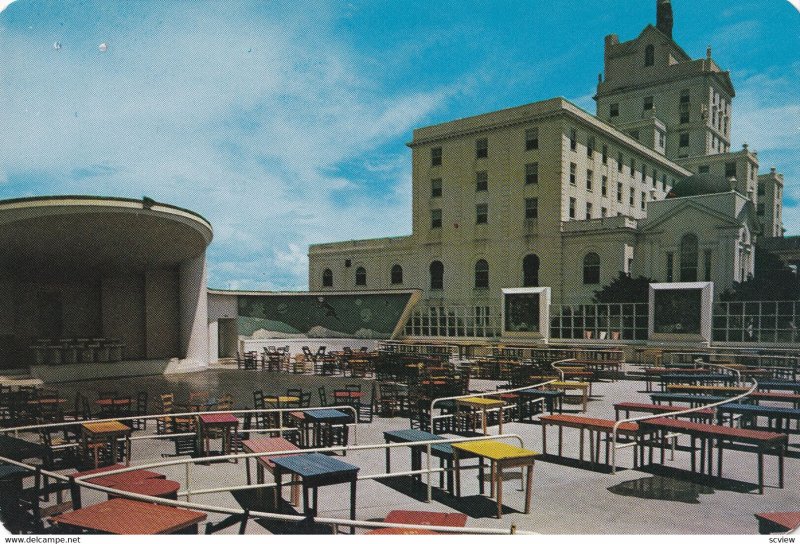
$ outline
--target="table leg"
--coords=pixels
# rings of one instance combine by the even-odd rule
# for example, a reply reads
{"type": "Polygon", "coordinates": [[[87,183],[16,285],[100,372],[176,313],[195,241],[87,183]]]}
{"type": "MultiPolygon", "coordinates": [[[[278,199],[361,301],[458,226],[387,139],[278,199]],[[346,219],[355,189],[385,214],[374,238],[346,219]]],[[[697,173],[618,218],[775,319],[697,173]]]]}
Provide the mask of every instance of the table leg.
{"type": "MultiPolygon", "coordinates": [[[[385,471],[388,475],[391,471],[390,466],[390,450],[392,449],[387,447],[385,450],[385,465],[386,469],[385,471]]],[[[386,443],[387,445],[391,442],[387,440],[386,443]]]]}
{"type": "Polygon", "coordinates": [[[453,460],[454,468],[455,482],[456,496],[459,497],[461,496],[460,469],[460,465],[458,453],[458,450],[454,448],[453,451],[453,460]]]}
{"type": "MultiPolygon", "coordinates": [[[[276,466],[274,470],[274,478],[276,486],[274,496],[274,509],[278,512],[279,505],[279,501],[282,495],[282,470],[276,466]]],[[[303,504],[306,511],[307,511],[307,504],[303,504]]]]}
{"type": "MultiPolygon", "coordinates": [[[[350,492],[350,519],[355,521],[356,517],[356,480],[355,478],[351,481],[350,492]]],[[[351,534],[355,534],[355,527],[351,525],[351,534]]]]}
{"type": "Polygon", "coordinates": [[[497,505],[498,519],[502,518],[502,502],[503,484],[502,465],[499,461],[495,463],[493,460],[493,465],[495,465],[497,494],[497,505]]]}
{"type": "Polygon", "coordinates": [[[764,472],[763,468],[764,462],[764,456],[763,447],[759,445],[758,454],[758,476],[759,494],[764,494],[764,472]]]}
{"type": "Polygon", "coordinates": [[[695,454],[696,444],[696,438],[693,434],[691,437],[691,446],[690,444],[691,452],[690,450],[691,456],[691,464],[690,462],[691,471],[693,474],[696,470],[695,454]]]}
{"type": "Polygon", "coordinates": [[[487,435],[487,417],[486,410],[484,407],[482,410],[482,431],[484,435],[487,435]]]}
{"type": "Polygon", "coordinates": [[[542,453],[545,454],[547,453],[547,438],[546,429],[547,425],[543,423],[542,424],[542,453]]]}
{"type": "Polygon", "coordinates": [[[484,485],[484,479],[485,475],[484,470],[484,462],[483,457],[479,457],[479,492],[482,496],[485,490],[484,485]]]}
{"type": "Polygon", "coordinates": [[[717,478],[721,478],[722,473],[723,459],[723,442],[720,438],[717,441],[717,478]]]}
{"type": "Polygon", "coordinates": [[[585,428],[581,426],[579,436],[579,458],[582,462],[584,455],[584,440],[585,428]]]}
{"type": "Polygon", "coordinates": [[[499,411],[499,429],[498,433],[501,434],[503,433],[503,421],[504,417],[503,412],[503,406],[500,406],[499,411]]]}
{"type": "Polygon", "coordinates": [[[496,479],[497,471],[497,463],[493,460],[490,459],[490,498],[493,498],[495,495],[496,479]]]}
{"type": "Polygon", "coordinates": [[[563,456],[563,426],[559,425],[558,426],[558,456],[561,457],[563,456]]]}
{"type": "Polygon", "coordinates": [[[131,448],[132,444],[131,440],[131,436],[130,434],[126,434],[126,439],[125,443],[126,447],[126,455],[125,466],[129,466],[130,465],[131,453],[131,448]]]}
{"type": "Polygon", "coordinates": [[[780,489],[784,487],[784,461],[786,448],[784,445],[780,445],[778,453],[778,465],[779,485],[780,489]]]}
{"type": "Polygon", "coordinates": [[[532,460],[531,463],[527,468],[526,488],[525,507],[524,513],[527,514],[530,512],[531,501],[532,487],[532,479],[534,464],[532,460]]]}
{"type": "Polygon", "coordinates": [[[252,484],[251,483],[251,476],[250,463],[250,459],[249,457],[245,459],[246,467],[246,480],[248,485],[252,484]]]}

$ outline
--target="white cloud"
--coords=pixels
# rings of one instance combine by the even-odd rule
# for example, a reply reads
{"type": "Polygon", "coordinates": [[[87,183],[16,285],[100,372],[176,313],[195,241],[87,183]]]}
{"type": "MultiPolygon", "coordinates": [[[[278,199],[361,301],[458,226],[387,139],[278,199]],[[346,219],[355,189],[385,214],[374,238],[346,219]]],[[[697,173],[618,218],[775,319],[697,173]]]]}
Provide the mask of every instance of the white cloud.
{"type": "Polygon", "coordinates": [[[0,133],[16,136],[0,147],[0,180],[20,173],[41,172],[58,182],[24,187],[35,192],[79,193],[150,197],[195,210],[208,218],[215,227],[215,239],[209,252],[210,286],[303,287],[307,283],[307,245],[314,242],[400,234],[410,231],[410,199],[400,184],[410,184],[402,163],[410,160],[402,143],[395,151],[376,153],[377,147],[406,134],[460,90],[457,84],[424,91],[391,93],[359,72],[360,60],[330,32],[325,16],[288,22],[219,19],[200,10],[183,14],[187,32],[179,32],[175,25],[137,29],[107,39],[114,46],[101,56],[93,43],[90,53],[65,35],[62,50],[52,50],[52,39],[8,31],[0,33],[6,71],[0,91],[0,133]],[[362,193],[357,181],[337,170],[340,163],[367,163],[385,185],[383,194],[362,193]]]}

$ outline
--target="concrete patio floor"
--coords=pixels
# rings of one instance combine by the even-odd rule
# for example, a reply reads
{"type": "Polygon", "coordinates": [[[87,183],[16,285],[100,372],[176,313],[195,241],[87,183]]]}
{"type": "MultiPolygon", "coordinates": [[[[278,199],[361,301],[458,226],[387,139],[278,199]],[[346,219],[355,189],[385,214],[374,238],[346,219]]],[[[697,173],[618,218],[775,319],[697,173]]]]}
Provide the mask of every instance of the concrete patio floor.
{"type": "MultiPolygon", "coordinates": [[[[688,453],[678,450],[673,461],[632,470],[633,448],[620,450],[617,457],[621,470],[612,475],[606,468],[593,469],[574,461],[578,454],[578,430],[565,429],[564,460],[550,456],[537,460],[534,471],[531,513],[523,515],[524,493],[520,491],[520,469],[505,472],[503,520],[495,519],[496,503],[486,495],[478,495],[477,469],[462,471],[462,499],[435,488],[432,503],[425,503],[426,487],[420,483],[413,484],[407,476],[358,481],[357,520],[382,520],[391,509],[463,512],[469,516],[467,527],[511,528],[547,534],[756,534],[755,512],[797,510],[800,505],[800,439],[797,434],[790,435],[790,455],[786,460],[784,489],[777,488],[777,458],[768,455],[765,460],[765,494],[757,494],[756,454],[726,450],[723,478],[705,480],[689,473],[688,453]]],[[[259,388],[268,393],[284,393],[289,386],[313,391],[313,405],[318,404],[317,387],[324,385],[328,391],[357,379],[300,375],[219,367],[191,374],[62,383],[56,387],[69,400],[78,389],[94,400],[96,391],[114,389],[132,394],[142,390],[148,391],[152,406],[160,393],[175,392],[176,402],[186,399],[190,391],[207,390],[217,396],[227,391],[233,395],[237,408],[252,407],[252,392],[259,388]]],[[[587,416],[614,419],[613,402],[650,402],[642,381],[595,382],[587,416]]],[[[245,462],[191,465],[191,488],[245,485],[245,462]]],[[[272,490],[247,490],[192,496],[192,502],[271,511],[272,490]]],[[[319,516],[347,518],[350,510],[346,485],[319,488],[319,516]]],[[[357,425],[358,444],[383,444],[383,431],[409,428],[409,419],[375,417],[372,423],[357,425]]],[[[166,460],[162,455],[174,452],[173,442],[147,439],[133,442],[133,465],[166,460]]],[[[385,456],[383,450],[350,452],[342,460],[360,467],[360,475],[384,473],[385,456]]],[[[505,423],[503,432],[521,435],[527,449],[542,451],[542,433],[539,424],[505,423]]],[[[297,525],[270,521],[250,521],[247,533],[289,533],[297,531],[297,525]]],[[[392,471],[410,470],[410,455],[407,447],[392,450],[392,471]]],[[[179,465],[158,469],[186,489],[185,468],[179,465]]],[[[496,382],[472,381],[471,390],[494,390],[496,382]]],[[[104,500],[106,495],[93,491],[84,491],[85,503],[104,500]]],[[[549,429],[548,453],[556,452],[556,429],[549,429]]],[[[579,405],[565,404],[565,413],[577,413],[579,405]]],[[[363,389],[369,394],[372,380],[362,380],[363,389]]],[[[497,434],[497,426],[489,428],[490,434],[497,434]]],[[[154,433],[154,424],[149,425],[147,433],[154,433]]],[[[293,512],[285,502],[283,512],[293,512]]],[[[435,486],[439,475],[431,476],[435,486]]],[[[212,514],[209,519],[223,518],[212,514]]]]}

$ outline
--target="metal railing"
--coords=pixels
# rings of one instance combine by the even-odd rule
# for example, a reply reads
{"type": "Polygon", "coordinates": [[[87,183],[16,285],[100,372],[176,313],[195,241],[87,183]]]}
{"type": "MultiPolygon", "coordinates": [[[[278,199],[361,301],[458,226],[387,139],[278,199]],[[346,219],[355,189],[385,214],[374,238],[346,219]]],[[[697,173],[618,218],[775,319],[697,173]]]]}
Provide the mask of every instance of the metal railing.
{"type": "MultiPolygon", "coordinates": [[[[79,486],[127,498],[170,506],[187,507],[212,513],[240,515],[246,514],[251,518],[262,518],[289,521],[302,521],[309,518],[305,516],[231,508],[208,504],[191,502],[191,495],[218,493],[246,489],[276,487],[278,484],[260,484],[191,490],[191,476],[189,467],[194,464],[265,456],[264,451],[244,454],[233,454],[204,457],[200,459],[187,459],[164,461],[122,468],[76,477],[72,477],[51,471],[38,469],[41,474],[62,481],[72,481],[79,486]],[[148,496],[98,485],[85,480],[109,475],[176,465],[185,465],[186,491],[178,494],[187,499],[183,501],[148,496]]],[[[318,448],[269,452],[271,456],[338,451],[387,450],[391,448],[426,446],[428,456],[426,469],[392,473],[383,473],[359,476],[358,480],[373,479],[404,475],[427,475],[428,503],[432,500],[431,474],[447,470],[439,468],[431,468],[431,446],[436,444],[457,443],[485,440],[484,436],[420,441],[403,443],[379,444],[318,448]]],[[[537,534],[517,531],[514,525],[507,529],[453,527],[406,524],[319,517],[314,517],[314,521],[320,524],[366,528],[426,529],[430,531],[459,534],[537,534]]],[[[37,467],[4,457],[0,457],[0,461],[36,471],[37,467]]],[[[522,447],[525,443],[518,434],[502,434],[493,439],[516,439],[522,447]]]]}

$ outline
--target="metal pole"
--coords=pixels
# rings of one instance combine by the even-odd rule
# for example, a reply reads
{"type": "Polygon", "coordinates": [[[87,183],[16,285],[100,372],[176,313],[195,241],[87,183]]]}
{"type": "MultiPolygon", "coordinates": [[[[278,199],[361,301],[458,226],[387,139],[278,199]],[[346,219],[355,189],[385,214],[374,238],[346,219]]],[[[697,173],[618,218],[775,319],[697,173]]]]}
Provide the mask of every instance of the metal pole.
{"type": "Polygon", "coordinates": [[[427,453],[427,470],[426,474],[427,486],[427,498],[426,502],[430,503],[432,500],[431,472],[431,445],[429,442],[426,447],[427,453]]]}

